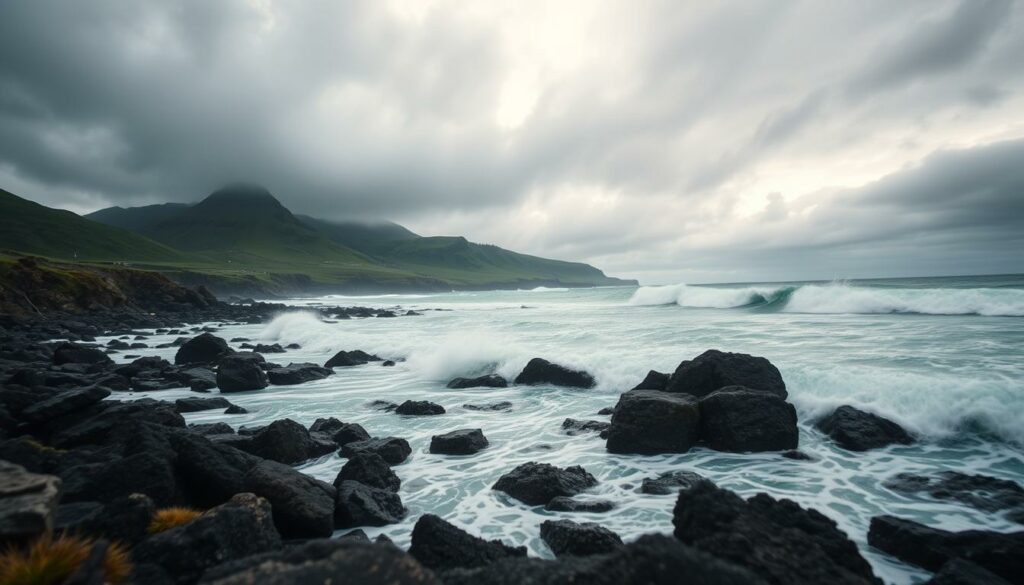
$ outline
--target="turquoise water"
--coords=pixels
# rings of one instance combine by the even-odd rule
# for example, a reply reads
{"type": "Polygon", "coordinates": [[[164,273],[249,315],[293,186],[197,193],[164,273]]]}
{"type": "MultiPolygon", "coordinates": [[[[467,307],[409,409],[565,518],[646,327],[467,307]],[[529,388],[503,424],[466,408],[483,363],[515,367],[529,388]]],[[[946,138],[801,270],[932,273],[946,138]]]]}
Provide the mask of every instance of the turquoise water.
{"type": "MultiPolygon", "coordinates": [[[[394,369],[371,365],[341,369],[328,380],[231,396],[231,400],[253,411],[236,417],[207,412],[187,415],[190,422],[225,421],[234,425],[256,425],[287,416],[306,424],[325,415],[363,424],[373,435],[407,437],[415,450],[409,461],[395,469],[404,482],[400,493],[411,514],[404,523],[366,532],[386,534],[407,545],[412,524],[422,512],[434,512],[478,534],[528,546],[534,555],[551,555],[539,538],[539,523],[557,514],[523,505],[489,489],[498,476],[522,462],[534,460],[561,465],[582,465],[601,481],[592,496],[616,501],[619,508],[607,514],[576,514],[575,518],[600,522],[629,539],[650,531],[671,531],[672,497],[638,494],[639,480],[672,469],[692,469],[746,496],[762,491],[812,507],[831,517],[855,540],[886,582],[912,583],[927,575],[869,549],[865,542],[869,518],[887,512],[946,528],[1020,529],[999,515],[891,492],[880,483],[897,472],[951,469],[1024,481],[1024,276],[807,283],[515,291],[295,299],[295,308],[265,325],[227,326],[219,333],[225,337],[246,336],[263,342],[300,343],[303,349],[267,358],[277,362],[324,361],[340,349],[360,349],[402,360],[394,369]],[[605,420],[596,414],[653,369],[665,371],[711,347],[765,356],[780,368],[801,419],[801,449],[816,458],[807,462],[790,461],[773,454],[735,455],[698,448],[686,454],[648,457],[609,455],[596,435],[566,436],[559,426],[566,417],[605,420]],[[810,421],[840,404],[851,404],[895,419],[921,438],[918,445],[854,454],[837,449],[813,429],[810,421]],[[599,383],[595,389],[582,391],[542,387],[497,389],[447,390],[445,384],[451,377],[495,371],[510,378],[534,355],[593,372],[599,383]],[[442,457],[427,453],[430,436],[455,429],[481,427],[493,446],[472,457],[442,457]],[[423,311],[423,316],[324,322],[300,308],[319,304],[393,306],[423,311]],[[403,417],[374,410],[366,404],[376,400],[430,399],[449,410],[440,417],[403,417]],[[510,412],[472,412],[460,405],[507,400],[515,405],[510,412]]],[[[303,465],[303,470],[330,482],[345,461],[333,455],[303,465]]],[[[189,394],[184,390],[169,390],[161,398],[189,394]]],[[[172,356],[171,350],[151,350],[152,354],[172,356]]]]}

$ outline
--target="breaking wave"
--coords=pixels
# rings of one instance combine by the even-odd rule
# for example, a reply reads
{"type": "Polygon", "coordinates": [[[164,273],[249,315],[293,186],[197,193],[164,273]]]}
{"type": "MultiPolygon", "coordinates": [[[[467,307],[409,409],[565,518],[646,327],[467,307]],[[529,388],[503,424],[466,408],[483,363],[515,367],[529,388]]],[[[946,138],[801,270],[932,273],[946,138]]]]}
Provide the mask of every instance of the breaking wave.
{"type": "Polygon", "coordinates": [[[697,308],[745,308],[781,312],[827,314],[890,314],[895,313],[945,315],[1024,316],[1024,290],[1000,288],[880,288],[835,283],[823,285],[725,287],[692,286],[684,284],[663,286],[640,287],[628,302],[632,305],[675,305],[697,308]]]}

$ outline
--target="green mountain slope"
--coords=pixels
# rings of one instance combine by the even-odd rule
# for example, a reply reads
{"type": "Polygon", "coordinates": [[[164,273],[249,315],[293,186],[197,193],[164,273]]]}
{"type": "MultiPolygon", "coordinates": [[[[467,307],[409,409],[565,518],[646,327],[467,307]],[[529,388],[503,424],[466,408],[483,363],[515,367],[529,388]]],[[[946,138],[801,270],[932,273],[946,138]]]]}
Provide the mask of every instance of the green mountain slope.
{"type": "Polygon", "coordinates": [[[176,216],[189,207],[189,204],[170,203],[127,208],[121,207],[111,207],[82,216],[91,220],[111,226],[138,232],[143,234],[154,225],[176,216]]]}
{"type": "Polygon", "coordinates": [[[60,259],[78,259],[84,261],[167,262],[184,262],[190,260],[188,255],[129,231],[94,222],[68,211],[52,209],[24,199],[0,189],[0,248],[40,255],[60,259]]]}
{"type": "Polygon", "coordinates": [[[421,237],[402,226],[395,223],[383,221],[379,222],[344,221],[332,222],[301,215],[295,216],[304,224],[321,233],[332,241],[371,256],[384,251],[394,243],[417,239],[421,237]]]}

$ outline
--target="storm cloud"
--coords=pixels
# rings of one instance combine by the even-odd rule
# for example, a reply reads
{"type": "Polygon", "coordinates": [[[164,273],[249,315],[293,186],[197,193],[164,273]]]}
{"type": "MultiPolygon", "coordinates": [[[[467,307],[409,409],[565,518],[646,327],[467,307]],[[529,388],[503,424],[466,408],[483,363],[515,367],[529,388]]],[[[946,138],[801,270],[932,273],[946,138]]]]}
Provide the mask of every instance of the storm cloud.
{"type": "Polygon", "coordinates": [[[48,205],[85,212],[111,205],[197,200],[228,180],[263,182],[293,211],[329,218],[389,218],[424,234],[456,234],[530,253],[594,263],[609,273],[657,283],[1024,271],[1024,66],[1024,6],[1005,0],[834,3],[747,1],[683,4],[676,2],[280,2],[269,0],[156,2],[11,0],[0,6],[0,187],[48,205]]]}

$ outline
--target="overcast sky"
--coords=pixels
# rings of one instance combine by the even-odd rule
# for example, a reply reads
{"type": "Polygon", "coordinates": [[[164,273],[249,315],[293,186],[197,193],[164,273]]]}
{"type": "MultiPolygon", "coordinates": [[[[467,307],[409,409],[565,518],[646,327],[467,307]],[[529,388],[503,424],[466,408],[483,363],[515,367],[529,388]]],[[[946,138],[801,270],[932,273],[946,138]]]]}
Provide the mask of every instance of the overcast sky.
{"type": "Polygon", "coordinates": [[[590,262],[608,273],[653,283],[738,281],[906,275],[1024,272],[1024,3],[999,0],[791,2],[499,1],[473,2],[199,0],[191,2],[5,0],[0,7],[0,187],[48,205],[84,212],[110,206],[199,200],[222,183],[241,179],[264,184],[291,210],[327,218],[389,218],[425,235],[457,235],[538,255],[590,262]]]}

